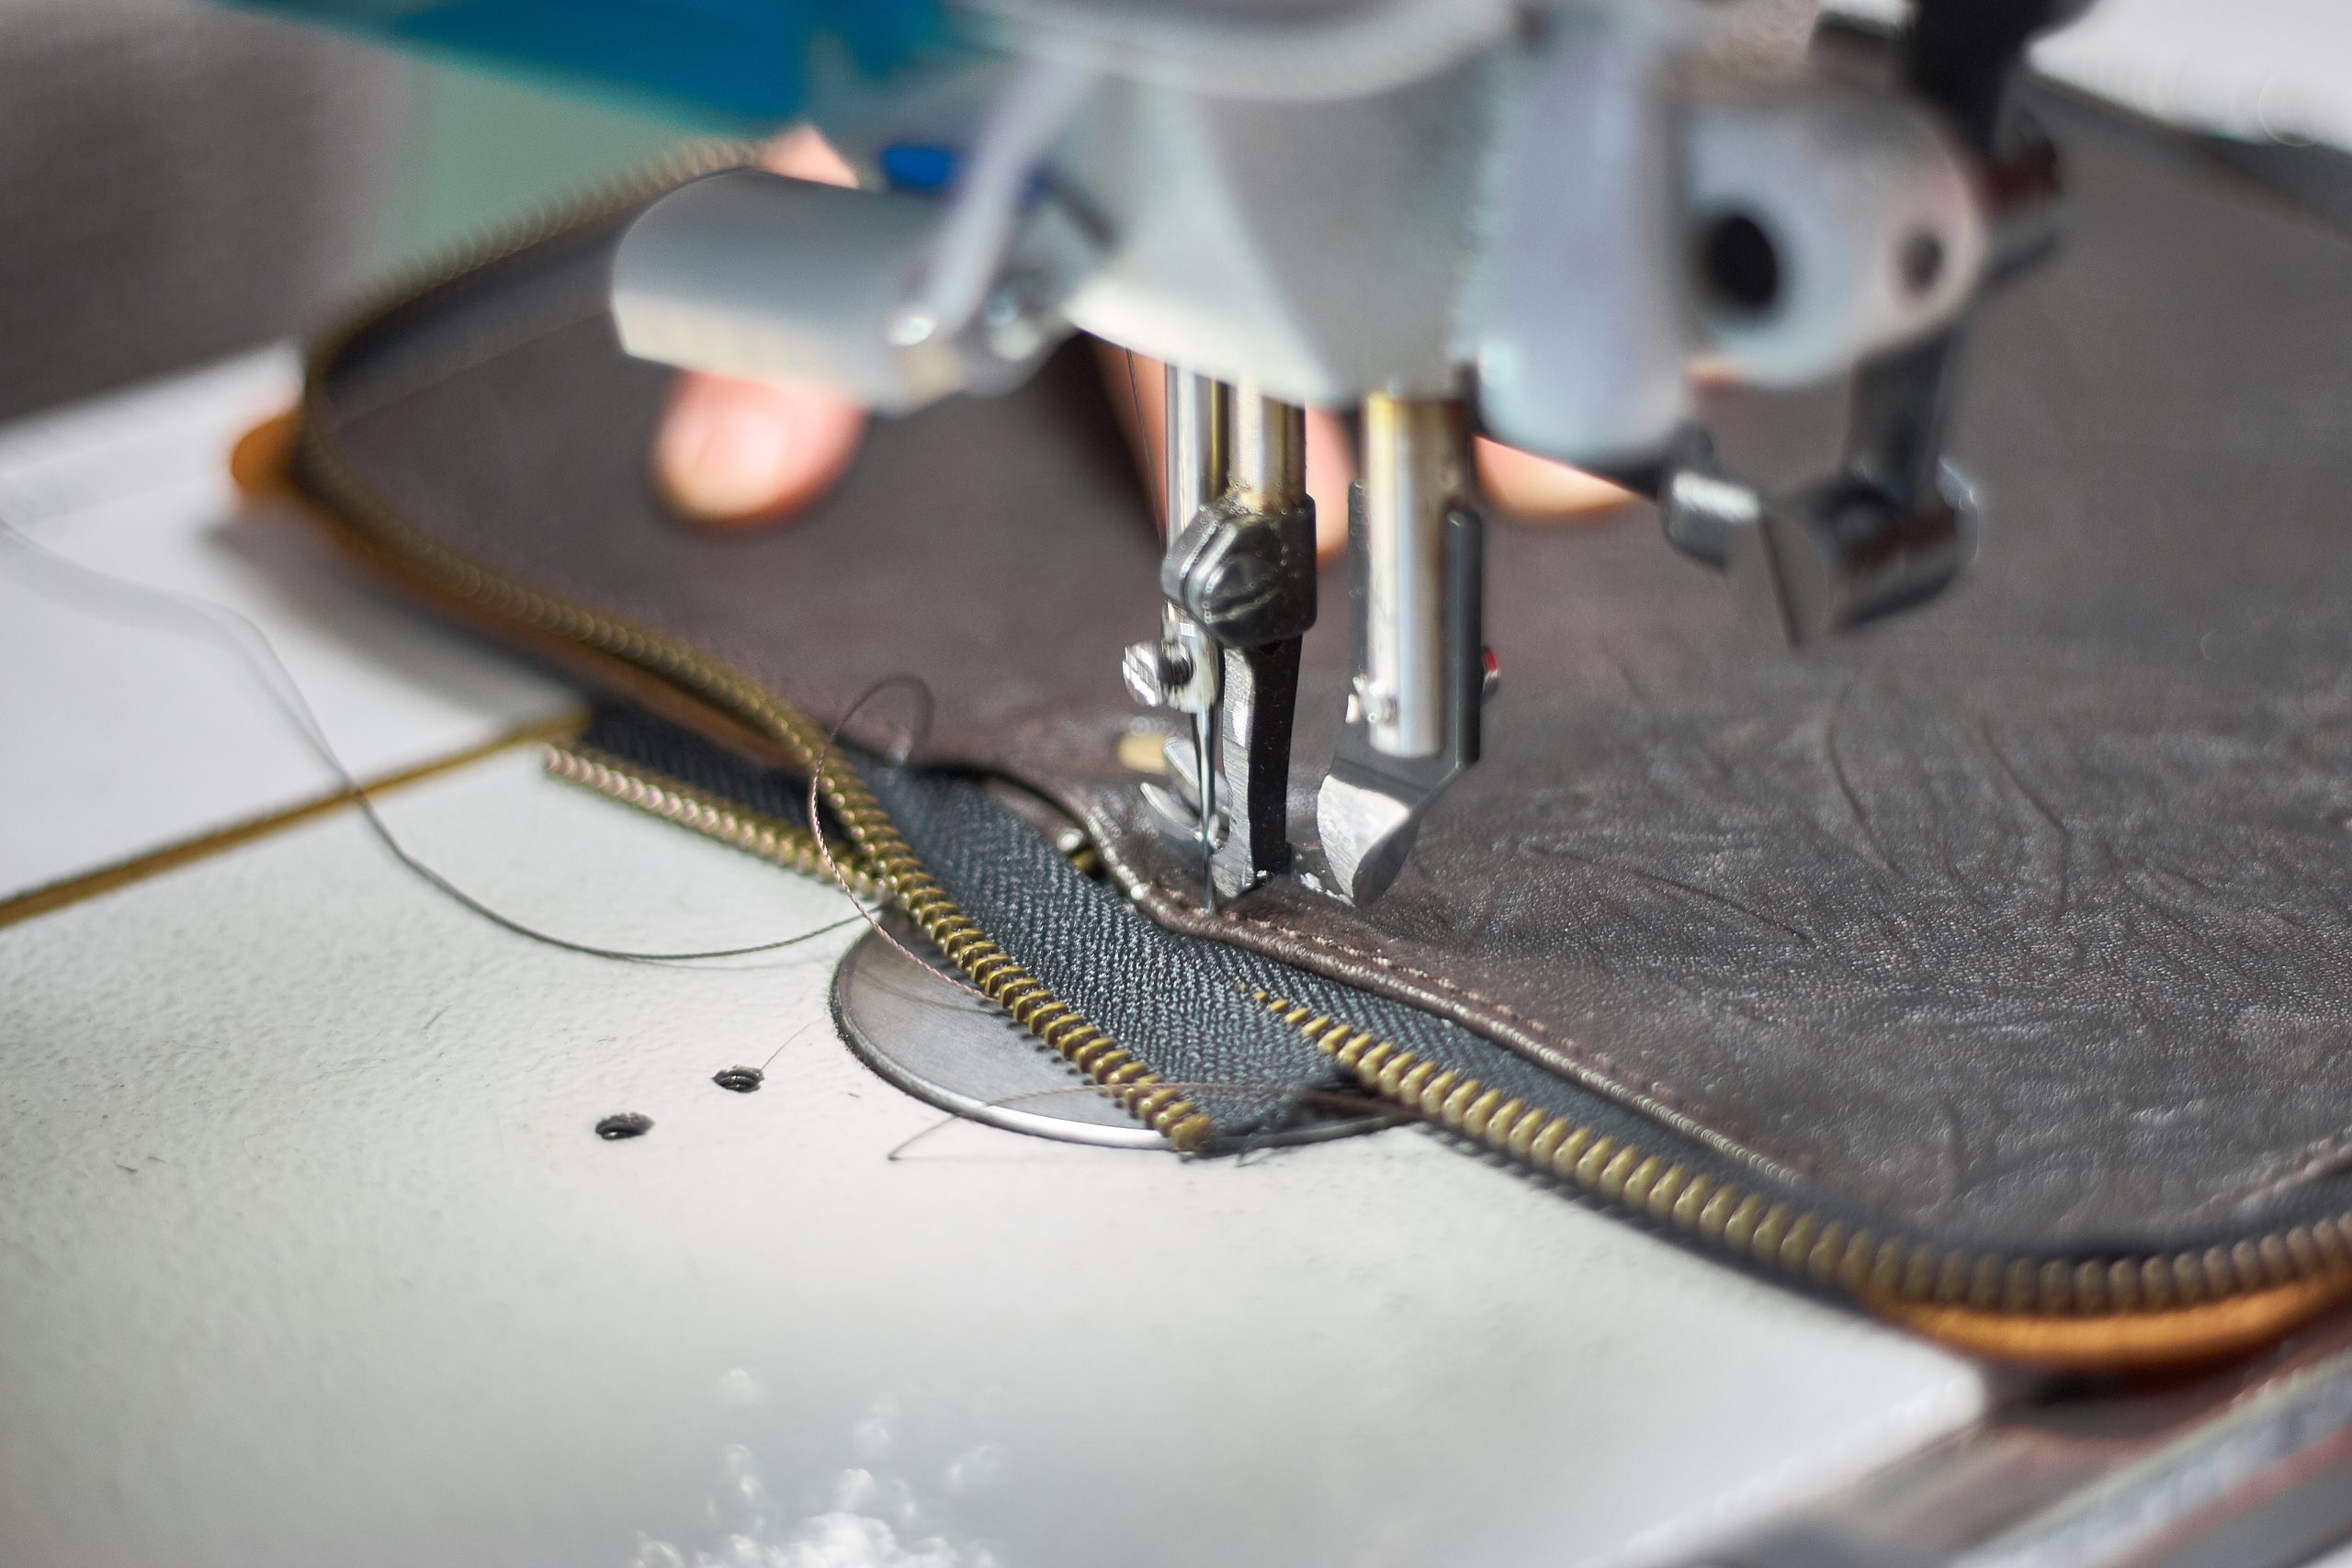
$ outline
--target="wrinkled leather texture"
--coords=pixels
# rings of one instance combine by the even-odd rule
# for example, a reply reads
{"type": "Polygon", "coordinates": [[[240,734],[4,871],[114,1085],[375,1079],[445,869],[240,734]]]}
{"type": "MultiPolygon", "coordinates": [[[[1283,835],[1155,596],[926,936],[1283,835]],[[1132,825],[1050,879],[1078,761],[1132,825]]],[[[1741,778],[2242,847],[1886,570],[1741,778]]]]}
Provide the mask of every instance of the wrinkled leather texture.
{"type": "MultiPolygon", "coordinates": [[[[1362,912],[1281,884],[1204,922],[1189,871],[1150,837],[1114,746],[1136,718],[1116,676],[1119,649],[1155,625],[1155,553],[1138,482],[1082,352],[1006,400],[954,402],[878,429],[841,491],[797,526],[764,535],[695,532],[660,515],[643,466],[666,374],[619,357],[600,305],[611,224],[527,251],[377,321],[325,367],[318,424],[389,502],[450,547],[549,591],[683,637],[822,716],[885,672],[920,673],[937,698],[927,755],[1016,773],[1080,812],[1155,916],[1450,1015],[1586,1086],[1802,1186],[1952,1239],[2019,1247],[2162,1246],[2342,1202],[2352,1137],[2352,250],[2337,236],[2165,138],[2091,111],[2053,107],[2072,195],[2064,254],[1983,312],[1951,448],[1983,491],[1986,517],[1979,565],[1942,601],[1837,644],[1789,653],[1741,623],[1721,581],[1668,551],[1645,509],[1585,530],[1491,529],[1488,631],[1505,668],[1482,764],[1444,799],[1389,898],[1362,912]]],[[[1333,609],[1309,645],[1294,796],[1304,816],[1336,724],[1345,627],[1333,609]]],[[[1728,412],[1725,445],[1799,470],[1826,427],[1804,401],[1728,412]]]]}

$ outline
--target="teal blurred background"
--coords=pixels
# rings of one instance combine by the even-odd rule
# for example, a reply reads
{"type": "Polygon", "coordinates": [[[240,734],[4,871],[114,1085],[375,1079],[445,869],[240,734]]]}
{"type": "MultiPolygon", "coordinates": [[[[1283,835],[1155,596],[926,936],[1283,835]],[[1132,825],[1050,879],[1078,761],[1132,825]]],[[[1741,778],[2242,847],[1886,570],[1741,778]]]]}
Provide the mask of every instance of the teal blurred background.
{"type": "Polygon", "coordinates": [[[418,59],[405,67],[409,111],[381,243],[383,262],[389,265],[430,256],[467,233],[533,202],[659,157],[688,135],[673,123],[458,64],[418,59]]]}

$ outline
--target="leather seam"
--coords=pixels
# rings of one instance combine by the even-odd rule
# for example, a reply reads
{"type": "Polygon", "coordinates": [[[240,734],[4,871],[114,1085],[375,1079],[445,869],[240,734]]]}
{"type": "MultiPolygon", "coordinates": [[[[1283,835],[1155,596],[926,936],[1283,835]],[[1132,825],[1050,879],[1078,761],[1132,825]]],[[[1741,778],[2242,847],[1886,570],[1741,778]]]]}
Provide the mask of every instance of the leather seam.
{"type": "Polygon", "coordinates": [[[2261,1168],[2239,1186],[2212,1197],[2191,1212],[2193,1216],[2202,1218],[2250,1199],[2272,1195],[2289,1187],[2326,1175],[2352,1147],[2352,1129],[2345,1129],[2314,1141],[2261,1168]]]}
{"type": "MultiPolygon", "coordinates": [[[[1815,1161],[1785,1153],[1712,1110],[1698,1106],[1645,1076],[1631,1071],[1611,1055],[1564,1038],[1544,1023],[1469,987],[1381,953],[1294,928],[1266,918],[1226,910],[1213,919],[1248,925],[1371,964],[1438,988],[1541,1038],[1547,1047],[1716,1134],[1810,1179],[1821,1179],[1815,1161]]],[[[1194,917],[1211,919],[1187,893],[1157,879],[1151,884],[1160,896],[1194,917]]]]}
{"type": "Polygon", "coordinates": [[[385,378],[389,385],[368,389],[368,395],[337,402],[334,411],[339,421],[347,425],[379,414],[421,393],[434,389],[453,378],[553,336],[608,316],[610,308],[600,299],[592,306],[572,308],[560,319],[543,318],[520,329],[489,327],[461,336],[436,354],[421,357],[410,366],[397,367],[385,378]]]}

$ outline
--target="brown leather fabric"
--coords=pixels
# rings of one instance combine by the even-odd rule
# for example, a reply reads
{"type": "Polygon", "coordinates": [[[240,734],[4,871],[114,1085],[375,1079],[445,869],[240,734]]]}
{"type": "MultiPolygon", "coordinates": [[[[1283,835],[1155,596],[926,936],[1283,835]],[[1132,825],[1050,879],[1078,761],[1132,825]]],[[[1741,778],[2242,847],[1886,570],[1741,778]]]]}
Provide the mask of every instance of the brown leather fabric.
{"type": "MultiPolygon", "coordinates": [[[[1193,910],[1191,874],[1148,835],[1114,748],[1136,721],[1116,677],[1118,649],[1155,623],[1154,555],[1137,485],[1081,355],[1008,400],[953,403],[878,430],[842,491],[801,525],[771,536],[699,535],[659,516],[642,467],[664,373],[618,357],[600,306],[608,226],[541,246],[378,321],[327,367],[322,423],[383,498],[448,547],[565,597],[678,634],[820,714],[888,671],[922,674],[938,698],[931,754],[1017,773],[1080,811],[1153,914],[1447,1013],[1588,1085],[1841,1198],[1953,1239],[2029,1247],[2153,1246],[2344,1202],[2352,1121],[2352,558],[2340,538],[2352,484],[2352,248],[2161,138],[2085,110],[2057,112],[2074,195],[2065,254],[1985,314],[1953,442],[1988,511],[1980,565],[1944,602],[1835,646],[1789,654],[1741,626],[1720,583],[1666,550],[1645,513],[1589,531],[1492,530],[1488,629],[1505,667],[1483,764],[1445,799],[1389,899],[1363,913],[1281,885],[1206,922],[1193,910]]],[[[1345,629],[1335,611],[1310,642],[1299,733],[1301,822],[1335,727],[1345,629]]],[[[1790,467],[1804,407],[1735,409],[1790,467]]]]}

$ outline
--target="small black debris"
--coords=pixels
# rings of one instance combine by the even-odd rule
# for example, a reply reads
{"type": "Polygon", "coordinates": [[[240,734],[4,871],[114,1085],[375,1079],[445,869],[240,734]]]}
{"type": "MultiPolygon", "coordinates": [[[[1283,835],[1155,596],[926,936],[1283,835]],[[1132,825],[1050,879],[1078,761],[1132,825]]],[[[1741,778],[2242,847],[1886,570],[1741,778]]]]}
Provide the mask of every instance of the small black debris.
{"type": "Polygon", "coordinates": [[[734,1093],[746,1094],[757,1091],[763,1086],[764,1075],[761,1068],[738,1066],[724,1069],[715,1075],[712,1080],[717,1086],[734,1093]]]}
{"type": "Polygon", "coordinates": [[[595,1134],[605,1141],[620,1141],[641,1136],[653,1127],[652,1119],[640,1113],[625,1112],[607,1116],[595,1124],[595,1134]]]}

